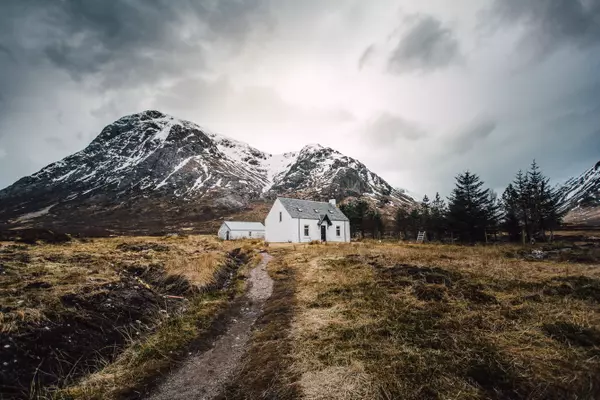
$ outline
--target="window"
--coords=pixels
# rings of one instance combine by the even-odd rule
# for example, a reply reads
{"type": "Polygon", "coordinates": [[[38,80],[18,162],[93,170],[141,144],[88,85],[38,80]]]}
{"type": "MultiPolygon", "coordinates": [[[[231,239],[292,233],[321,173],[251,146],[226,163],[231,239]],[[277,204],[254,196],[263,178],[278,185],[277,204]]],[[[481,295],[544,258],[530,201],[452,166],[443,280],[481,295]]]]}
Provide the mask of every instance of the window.
{"type": "Polygon", "coordinates": [[[279,212],[279,222],[282,222],[282,212],[279,212]]]}
{"type": "Polygon", "coordinates": [[[249,231],[249,237],[252,237],[252,233],[253,232],[249,231]]]}
{"type": "Polygon", "coordinates": [[[304,236],[309,236],[309,225],[304,225],[304,236]]]}
{"type": "Polygon", "coordinates": [[[336,236],[340,237],[341,235],[341,230],[340,226],[336,226],[336,236]]]}

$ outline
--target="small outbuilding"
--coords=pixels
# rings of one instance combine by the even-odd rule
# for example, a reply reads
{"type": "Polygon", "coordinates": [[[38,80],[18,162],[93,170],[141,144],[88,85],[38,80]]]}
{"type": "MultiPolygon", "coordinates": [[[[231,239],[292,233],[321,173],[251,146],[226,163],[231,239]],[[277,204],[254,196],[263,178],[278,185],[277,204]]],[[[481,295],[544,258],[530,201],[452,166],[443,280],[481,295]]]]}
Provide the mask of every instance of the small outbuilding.
{"type": "Polygon", "coordinates": [[[257,238],[263,239],[265,236],[265,228],[263,224],[259,222],[230,221],[224,221],[218,232],[218,237],[224,240],[246,239],[257,238]]]}
{"type": "Polygon", "coordinates": [[[278,197],[274,203],[265,221],[267,242],[282,242],[301,243],[314,241],[329,242],[350,242],[351,237],[349,220],[336,205],[336,201],[322,202],[288,198],[278,197]]]}

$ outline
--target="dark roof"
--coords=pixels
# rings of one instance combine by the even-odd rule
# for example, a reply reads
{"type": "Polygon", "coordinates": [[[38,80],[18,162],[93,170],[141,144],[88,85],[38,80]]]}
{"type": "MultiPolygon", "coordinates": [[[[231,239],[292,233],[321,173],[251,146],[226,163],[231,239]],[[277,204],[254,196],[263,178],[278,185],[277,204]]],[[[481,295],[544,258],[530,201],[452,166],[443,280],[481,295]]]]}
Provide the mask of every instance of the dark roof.
{"type": "Polygon", "coordinates": [[[327,202],[321,202],[297,199],[278,197],[284,207],[293,218],[321,220],[322,215],[326,214],[331,221],[349,221],[347,217],[335,206],[327,202]]]}
{"type": "Polygon", "coordinates": [[[319,220],[318,224],[320,225],[325,221],[327,221],[327,223],[329,226],[332,225],[331,219],[329,218],[327,214],[321,214],[319,220]]]}

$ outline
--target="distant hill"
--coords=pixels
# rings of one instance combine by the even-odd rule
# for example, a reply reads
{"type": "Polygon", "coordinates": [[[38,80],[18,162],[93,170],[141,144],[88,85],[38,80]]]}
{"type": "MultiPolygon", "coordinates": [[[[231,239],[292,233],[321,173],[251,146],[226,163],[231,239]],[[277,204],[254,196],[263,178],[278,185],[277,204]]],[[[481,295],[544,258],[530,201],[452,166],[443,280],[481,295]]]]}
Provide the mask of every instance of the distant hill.
{"type": "Polygon", "coordinates": [[[561,194],[562,202],[562,209],[567,212],[564,222],[577,225],[600,226],[600,160],[595,165],[587,170],[579,176],[569,179],[559,190],[561,194]]]}

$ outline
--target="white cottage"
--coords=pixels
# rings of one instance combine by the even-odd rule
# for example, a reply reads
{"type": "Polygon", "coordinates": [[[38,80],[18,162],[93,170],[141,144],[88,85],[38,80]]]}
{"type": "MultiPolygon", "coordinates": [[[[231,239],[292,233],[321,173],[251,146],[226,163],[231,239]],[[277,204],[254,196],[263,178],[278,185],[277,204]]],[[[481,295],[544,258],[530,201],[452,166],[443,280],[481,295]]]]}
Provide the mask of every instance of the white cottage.
{"type": "Polygon", "coordinates": [[[221,226],[218,232],[218,237],[224,240],[228,240],[252,238],[265,238],[265,228],[263,224],[259,222],[226,221],[221,226]]]}
{"type": "Polygon", "coordinates": [[[349,219],[337,207],[334,199],[327,202],[320,202],[279,197],[274,203],[265,220],[266,235],[264,239],[268,242],[287,242],[298,243],[315,241],[350,242],[350,228],[349,219]]]}

